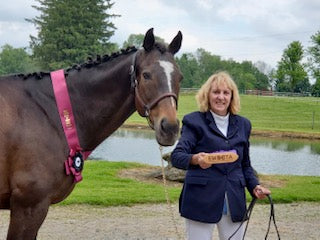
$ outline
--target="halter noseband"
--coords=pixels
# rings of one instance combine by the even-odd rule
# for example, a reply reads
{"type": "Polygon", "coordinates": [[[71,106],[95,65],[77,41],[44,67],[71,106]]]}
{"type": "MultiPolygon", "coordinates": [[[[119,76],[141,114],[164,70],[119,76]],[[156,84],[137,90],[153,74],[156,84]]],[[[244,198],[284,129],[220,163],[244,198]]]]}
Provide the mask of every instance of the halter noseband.
{"type": "Polygon", "coordinates": [[[141,97],[138,90],[137,85],[138,87],[138,82],[136,78],[136,68],[135,70],[136,56],[137,52],[136,52],[133,57],[132,62],[131,69],[130,67],[131,84],[131,88],[134,89],[135,101],[135,105],[138,112],[140,116],[148,118],[148,119],[150,123],[149,115],[150,117],[150,112],[159,102],[165,98],[169,97],[173,97],[175,99],[176,105],[177,107],[177,96],[175,93],[171,92],[165,93],[158,96],[151,102],[149,103],[145,103],[141,97]]]}

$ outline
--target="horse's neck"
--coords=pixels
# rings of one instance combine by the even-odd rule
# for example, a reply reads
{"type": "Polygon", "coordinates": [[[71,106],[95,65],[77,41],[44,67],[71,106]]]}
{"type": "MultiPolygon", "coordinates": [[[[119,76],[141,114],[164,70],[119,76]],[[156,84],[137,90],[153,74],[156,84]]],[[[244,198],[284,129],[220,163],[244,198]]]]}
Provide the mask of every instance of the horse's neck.
{"type": "Polygon", "coordinates": [[[117,57],[119,58],[90,69],[83,69],[79,72],[71,71],[68,77],[69,92],[77,126],[79,139],[81,146],[84,150],[92,150],[122,125],[125,120],[135,111],[134,100],[134,95],[132,94],[129,71],[132,60],[132,54],[128,55],[117,57]]]}

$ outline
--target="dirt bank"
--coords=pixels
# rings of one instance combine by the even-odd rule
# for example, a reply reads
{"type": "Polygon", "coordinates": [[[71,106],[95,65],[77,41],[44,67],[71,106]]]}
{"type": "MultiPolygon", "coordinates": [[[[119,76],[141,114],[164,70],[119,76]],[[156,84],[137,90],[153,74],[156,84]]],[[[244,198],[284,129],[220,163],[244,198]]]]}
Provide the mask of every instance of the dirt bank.
{"type": "MultiPolygon", "coordinates": [[[[282,131],[264,130],[257,130],[253,129],[251,135],[254,136],[268,137],[277,138],[299,139],[318,140],[320,140],[320,133],[316,132],[315,133],[309,132],[311,133],[297,132],[282,131]]],[[[125,128],[142,129],[151,130],[151,129],[148,125],[138,124],[125,124],[120,128],[125,128]]]]}

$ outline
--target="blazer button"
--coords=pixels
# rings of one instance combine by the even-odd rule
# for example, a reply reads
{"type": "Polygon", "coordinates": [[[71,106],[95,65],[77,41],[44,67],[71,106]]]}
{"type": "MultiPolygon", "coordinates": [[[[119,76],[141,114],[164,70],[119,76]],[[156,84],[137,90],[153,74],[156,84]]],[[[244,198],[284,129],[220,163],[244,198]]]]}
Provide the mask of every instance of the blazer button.
{"type": "Polygon", "coordinates": [[[227,140],[225,140],[225,143],[229,144],[229,141],[227,140]]]}

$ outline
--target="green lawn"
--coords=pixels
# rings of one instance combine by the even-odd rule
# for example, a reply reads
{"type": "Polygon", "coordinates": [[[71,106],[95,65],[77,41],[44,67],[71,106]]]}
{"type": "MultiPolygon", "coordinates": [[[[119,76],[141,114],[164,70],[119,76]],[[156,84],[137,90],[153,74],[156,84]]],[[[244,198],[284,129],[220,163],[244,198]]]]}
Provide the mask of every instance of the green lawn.
{"type": "MultiPolygon", "coordinates": [[[[164,192],[164,188],[162,184],[154,184],[142,182],[131,179],[118,177],[118,172],[123,169],[145,167],[145,165],[135,163],[121,162],[97,161],[90,160],[85,162],[85,167],[83,173],[84,180],[76,185],[75,189],[69,197],[60,204],[86,204],[106,206],[127,205],[146,203],[163,203],[166,201],[164,192]]],[[[279,203],[286,203],[304,201],[320,202],[320,177],[304,176],[295,176],[277,175],[273,176],[267,175],[262,175],[261,180],[264,185],[270,185],[274,202],[279,203]]],[[[174,202],[178,200],[181,189],[181,187],[169,187],[168,190],[170,197],[170,201],[174,202]]],[[[248,201],[250,199],[248,194],[248,201]]]]}
{"type": "MultiPolygon", "coordinates": [[[[125,169],[146,166],[136,163],[100,161],[95,161],[86,161],[83,173],[84,180],[77,184],[75,189],[72,193],[62,204],[71,204],[75,203],[80,204],[87,204],[107,206],[126,205],[130,205],[140,203],[154,203],[165,202],[165,197],[163,185],[145,183],[129,179],[121,178],[117,176],[118,171],[125,169]]],[[[172,200],[176,200],[180,192],[180,188],[174,188],[170,187],[169,190],[170,197],[172,200]]]]}
{"type": "MultiPolygon", "coordinates": [[[[123,205],[130,205],[140,203],[152,203],[165,202],[164,187],[160,184],[154,184],[141,182],[131,179],[119,178],[117,174],[121,169],[134,168],[144,165],[124,162],[87,161],[83,172],[84,180],[78,184],[73,192],[62,204],[90,204],[106,206],[123,205]]],[[[241,110],[240,114],[250,119],[253,126],[253,130],[274,131],[305,133],[311,135],[315,134],[320,135],[320,98],[269,97],[241,95],[241,110]]],[[[320,177],[274,175],[276,176],[261,176],[262,179],[272,183],[270,187],[274,201],[278,203],[283,203],[303,201],[309,201],[320,202],[320,177]]],[[[184,93],[179,96],[179,103],[178,116],[180,120],[188,113],[198,109],[194,98],[195,94],[188,94],[184,93]]],[[[147,121],[135,112],[126,122],[126,124],[142,124],[147,126],[147,121]]],[[[177,201],[181,190],[181,187],[170,187],[169,192],[171,201],[177,201]]]]}
{"type": "MultiPolygon", "coordinates": [[[[313,134],[320,134],[320,98],[302,97],[298,98],[288,97],[269,97],[246,95],[241,95],[241,110],[239,114],[244,116],[250,119],[254,130],[280,131],[287,132],[295,132],[313,134]]],[[[178,118],[181,120],[185,114],[198,110],[195,98],[195,94],[190,94],[184,93],[179,95],[178,118]]],[[[125,122],[128,124],[143,124],[147,125],[147,121],[136,113],[135,113],[125,122]]]]}
{"type": "Polygon", "coordinates": [[[267,97],[242,95],[241,97],[242,107],[241,114],[251,120],[254,129],[259,130],[286,131],[313,133],[320,133],[320,98],[303,98],[281,97],[267,97]]]}

